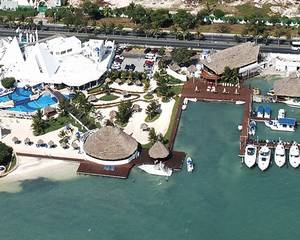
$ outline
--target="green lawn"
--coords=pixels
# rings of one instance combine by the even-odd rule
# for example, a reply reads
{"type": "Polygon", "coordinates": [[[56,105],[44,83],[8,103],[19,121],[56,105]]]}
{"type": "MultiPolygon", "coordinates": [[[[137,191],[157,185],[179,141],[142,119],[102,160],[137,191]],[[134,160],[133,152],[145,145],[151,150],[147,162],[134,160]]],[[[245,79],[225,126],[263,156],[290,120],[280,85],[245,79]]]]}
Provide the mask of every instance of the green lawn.
{"type": "Polygon", "coordinates": [[[258,17],[266,17],[271,13],[270,6],[265,4],[260,8],[255,7],[253,4],[249,3],[247,3],[240,5],[236,6],[236,7],[238,11],[238,16],[249,17],[254,15],[258,17]]]}
{"type": "Polygon", "coordinates": [[[171,87],[172,93],[173,91],[175,95],[177,95],[181,93],[183,88],[183,86],[173,86],[171,87]]]}
{"type": "Polygon", "coordinates": [[[72,118],[68,116],[60,116],[57,118],[52,118],[46,121],[46,126],[44,134],[54,131],[63,127],[66,125],[74,122],[72,118]]]}
{"type": "Polygon", "coordinates": [[[107,94],[109,95],[105,95],[100,98],[100,100],[105,101],[111,101],[115,100],[119,98],[120,97],[112,94],[107,94]]]}
{"type": "Polygon", "coordinates": [[[150,120],[149,116],[146,117],[145,122],[153,122],[159,118],[160,117],[160,113],[158,114],[154,117],[151,119],[150,120]]]}
{"type": "Polygon", "coordinates": [[[154,96],[152,95],[144,95],[144,99],[149,100],[154,98],[154,96]]]}

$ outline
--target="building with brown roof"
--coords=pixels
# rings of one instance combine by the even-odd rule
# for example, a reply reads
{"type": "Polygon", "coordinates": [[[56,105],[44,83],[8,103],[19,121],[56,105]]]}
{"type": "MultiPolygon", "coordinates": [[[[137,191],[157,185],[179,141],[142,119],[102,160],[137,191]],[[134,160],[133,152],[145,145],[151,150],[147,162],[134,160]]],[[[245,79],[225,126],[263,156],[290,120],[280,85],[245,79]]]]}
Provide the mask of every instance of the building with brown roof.
{"type": "Polygon", "coordinates": [[[294,74],[284,79],[275,81],[274,86],[274,92],[276,96],[281,97],[292,97],[296,98],[300,97],[300,78],[294,74]]]}
{"type": "Polygon", "coordinates": [[[83,150],[85,153],[87,160],[99,163],[105,165],[120,165],[129,163],[132,160],[136,158],[139,154],[137,141],[134,138],[127,134],[119,128],[111,126],[106,126],[99,129],[94,132],[90,133],[83,144],[83,150]]]}
{"type": "Polygon", "coordinates": [[[250,72],[257,71],[259,67],[258,60],[259,56],[260,46],[250,42],[240,44],[217,52],[210,55],[205,59],[200,61],[203,65],[203,78],[207,77],[207,80],[217,80],[223,74],[225,67],[229,67],[231,69],[238,69],[241,76],[247,75],[250,72]]]}

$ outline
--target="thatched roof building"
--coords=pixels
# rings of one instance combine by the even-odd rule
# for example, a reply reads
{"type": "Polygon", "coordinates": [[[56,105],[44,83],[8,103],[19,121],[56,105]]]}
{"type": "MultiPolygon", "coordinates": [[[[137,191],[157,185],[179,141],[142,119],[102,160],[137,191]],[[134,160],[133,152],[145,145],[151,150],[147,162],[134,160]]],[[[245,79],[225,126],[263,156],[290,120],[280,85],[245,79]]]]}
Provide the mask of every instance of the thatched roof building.
{"type": "Polygon", "coordinates": [[[86,154],[91,157],[97,159],[107,161],[116,161],[129,159],[138,152],[138,144],[136,140],[132,137],[127,134],[117,127],[107,126],[99,129],[95,132],[88,136],[84,143],[83,148],[86,154]]]}
{"type": "Polygon", "coordinates": [[[149,150],[149,156],[154,159],[163,159],[168,157],[169,155],[169,151],[165,146],[164,144],[159,141],[157,141],[149,150]]]}
{"type": "Polygon", "coordinates": [[[240,44],[223,50],[215,53],[211,55],[206,59],[201,61],[204,67],[212,71],[216,74],[219,75],[223,74],[225,66],[231,69],[238,69],[249,65],[257,62],[260,50],[260,46],[249,42],[246,43],[240,44]]]}
{"type": "Polygon", "coordinates": [[[275,81],[274,85],[274,89],[275,95],[285,97],[300,97],[300,78],[299,78],[295,75],[293,75],[289,77],[281,80],[275,81]]]}
{"type": "Polygon", "coordinates": [[[96,102],[98,100],[95,95],[92,95],[88,96],[88,100],[87,98],[88,102],[96,102]]]}
{"type": "Polygon", "coordinates": [[[49,116],[56,114],[56,108],[49,106],[48,106],[44,108],[43,111],[44,115],[49,116]]]}

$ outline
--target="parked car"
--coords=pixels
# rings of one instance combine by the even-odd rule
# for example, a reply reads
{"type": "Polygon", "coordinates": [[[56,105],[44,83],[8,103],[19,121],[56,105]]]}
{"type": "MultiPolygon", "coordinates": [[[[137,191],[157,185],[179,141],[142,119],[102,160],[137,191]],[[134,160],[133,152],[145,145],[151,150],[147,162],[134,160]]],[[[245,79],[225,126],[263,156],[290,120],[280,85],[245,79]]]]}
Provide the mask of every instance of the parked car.
{"type": "Polygon", "coordinates": [[[116,56],[114,57],[119,59],[124,60],[124,56],[118,55],[119,54],[115,55],[116,56]]]}
{"type": "Polygon", "coordinates": [[[144,50],[144,54],[146,54],[150,52],[151,52],[151,48],[147,48],[144,50]]]}
{"type": "Polygon", "coordinates": [[[151,50],[151,53],[155,54],[159,51],[157,50],[159,49],[155,48],[151,50]]]}

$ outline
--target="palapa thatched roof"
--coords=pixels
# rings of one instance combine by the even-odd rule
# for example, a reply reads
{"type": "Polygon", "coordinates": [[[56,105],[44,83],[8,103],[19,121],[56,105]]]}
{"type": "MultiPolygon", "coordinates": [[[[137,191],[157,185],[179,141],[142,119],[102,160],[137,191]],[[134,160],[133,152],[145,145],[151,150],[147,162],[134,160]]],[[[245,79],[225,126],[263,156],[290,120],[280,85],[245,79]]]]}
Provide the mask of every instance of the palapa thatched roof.
{"type": "Polygon", "coordinates": [[[293,75],[289,77],[281,80],[275,81],[274,85],[274,89],[275,95],[279,96],[292,97],[300,97],[300,78],[299,78],[295,75],[293,75]]]}
{"type": "Polygon", "coordinates": [[[101,128],[95,132],[88,136],[83,146],[85,152],[90,156],[98,159],[107,160],[120,160],[125,159],[132,155],[136,151],[138,147],[138,143],[135,139],[124,132],[120,128],[110,126],[106,126],[101,128]]]}
{"type": "Polygon", "coordinates": [[[31,141],[27,136],[24,141],[25,144],[27,144],[31,142],[31,141]]]}
{"type": "Polygon", "coordinates": [[[105,81],[105,83],[110,83],[111,81],[111,79],[110,78],[106,78],[105,81]]]}
{"type": "Polygon", "coordinates": [[[48,114],[56,112],[56,109],[54,107],[48,106],[44,108],[43,111],[45,115],[49,115],[48,114]]]}
{"type": "Polygon", "coordinates": [[[157,141],[149,150],[149,156],[154,159],[161,159],[165,158],[169,156],[169,151],[165,146],[164,144],[159,141],[157,141]]]}
{"type": "Polygon", "coordinates": [[[11,141],[15,143],[19,141],[20,140],[16,137],[13,137],[12,139],[13,140],[11,141]]]}
{"type": "Polygon", "coordinates": [[[87,99],[90,103],[91,102],[97,101],[97,99],[95,95],[91,95],[87,97],[89,98],[87,99]]]}
{"type": "Polygon", "coordinates": [[[37,145],[40,145],[44,144],[44,141],[41,139],[40,139],[37,141],[37,145]]]}
{"type": "Polygon", "coordinates": [[[240,44],[215,53],[211,55],[206,59],[205,60],[201,60],[201,63],[206,67],[211,70],[218,75],[221,75],[224,71],[224,67],[228,67],[231,69],[240,68],[256,62],[258,61],[258,57],[260,49],[260,46],[250,42],[240,44]]]}
{"type": "Polygon", "coordinates": [[[51,139],[48,143],[49,146],[54,146],[55,144],[51,139]]]}

